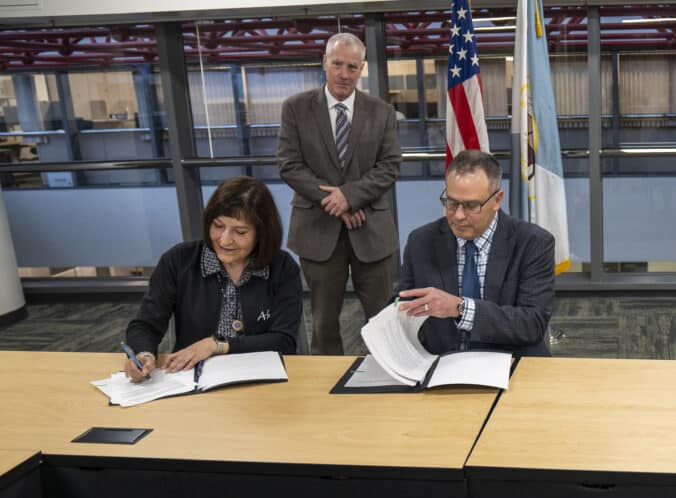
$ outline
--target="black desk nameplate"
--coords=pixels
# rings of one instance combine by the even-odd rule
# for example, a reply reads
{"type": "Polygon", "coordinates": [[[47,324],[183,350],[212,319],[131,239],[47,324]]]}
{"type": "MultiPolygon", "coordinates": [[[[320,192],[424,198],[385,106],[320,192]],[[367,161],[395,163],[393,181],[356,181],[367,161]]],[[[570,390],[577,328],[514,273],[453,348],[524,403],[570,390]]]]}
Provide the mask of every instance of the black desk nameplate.
{"type": "Polygon", "coordinates": [[[123,444],[134,444],[151,432],[154,429],[140,428],[121,428],[99,427],[93,427],[71,441],[77,443],[123,444]]]}

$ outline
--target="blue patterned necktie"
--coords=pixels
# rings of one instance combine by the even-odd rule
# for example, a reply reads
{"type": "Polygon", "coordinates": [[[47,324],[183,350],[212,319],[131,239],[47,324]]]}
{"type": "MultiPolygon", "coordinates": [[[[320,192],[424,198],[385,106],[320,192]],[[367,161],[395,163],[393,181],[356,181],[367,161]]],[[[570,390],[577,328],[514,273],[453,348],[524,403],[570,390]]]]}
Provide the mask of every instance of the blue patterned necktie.
{"type": "Polygon", "coordinates": [[[475,257],[477,249],[473,241],[467,241],[465,244],[465,263],[463,271],[463,277],[462,296],[470,298],[480,299],[480,285],[476,263],[475,257]]]}
{"type": "MultiPolygon", "coordinates": [[[[462,296],[469,298],[480,299],[480,285],[475,257],[477,249],[473,241],[467,241],[464,246],[465,248],[465,263],[463,271],[463,275],[462,296]]],[[[469,334],[464,331],[459,331],[461,334],[459,346],[459,351],[465,351],[469,349],[469,334]]]]}
{"type": "Polygon", "coordinates": [[[339,103],[334,106],[336,110],[336,133],[335,137],[336,141],[336,146],[341,169],[343,167],[347,150],[347,146],[350,128],[350,124],[348,120],[346,112],[347,108],[344,104],[339,103]]]}

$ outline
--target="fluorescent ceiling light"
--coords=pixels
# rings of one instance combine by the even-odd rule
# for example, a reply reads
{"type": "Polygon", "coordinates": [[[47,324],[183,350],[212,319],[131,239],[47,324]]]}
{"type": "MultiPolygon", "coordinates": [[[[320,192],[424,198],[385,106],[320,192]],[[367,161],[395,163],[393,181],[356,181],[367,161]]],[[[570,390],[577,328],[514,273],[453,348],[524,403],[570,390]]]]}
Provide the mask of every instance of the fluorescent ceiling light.
{"type": "Polygon", "coordinates": [[[622,23],[626,23],[630,24],[631,23],[635,24],[640,23],[653,23],[658,22],[656,23],[667,22],[676,22],[676,18],[663,18],[647,19],[643,18],[645,19],[624,19],[623,18],[622,23]]]}
{"type": "Polygon", "coordinates": [[[476,27],[475,26],[474,31],[506,31],[515,30],[515,25],[509,25],[507,26],[486,26],[476,27]]]}
{"type": "Polygon", "coordinates": [[[676,150],[673,148],[642,148],[632,149],[620,148],[619,151],[626,154],[638,155],[655,154],[675,154],[676,150]]]}
{"type": "Polygon", "coordinates": [[[504,21],[512,21],[516,20],[516,17],[512,16],[507,16],[509,17],[500,17],[478,18],[473,18],[473,22],[485,22],[504,21]]]}

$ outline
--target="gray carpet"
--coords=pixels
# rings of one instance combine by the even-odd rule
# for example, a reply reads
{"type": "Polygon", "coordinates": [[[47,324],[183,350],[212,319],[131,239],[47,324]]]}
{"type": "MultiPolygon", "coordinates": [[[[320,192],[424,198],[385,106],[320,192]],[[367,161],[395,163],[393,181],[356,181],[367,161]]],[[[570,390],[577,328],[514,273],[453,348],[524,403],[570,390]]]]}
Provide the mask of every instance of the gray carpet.
{"type": "MultiPolygon", "coordinates": [[[[0,350],[86,351],[93,352],[119,352],[127,324],[137,313],[138,303],[125,303],[89,302],[87,303],[64,303],[27,305],[28,318],[0,330],[0,350]]],[[[364,320],[364,315],[359,301],[354,298],[347,298],[340,319],[344,345],[347,355],[361,355],[367,352],[359,333],[364,320]]],[[[308,338],[312,337],[312,327],[309,300],[305,298],[305,311],[308,338]]],[[[171,338],[167,336],[160,346],[160,352],[168,351],[171,338]]]]}
{"type": "Polygon", "coordinates": [[[623,358],[674,359],[676,352],[676,297],[655,297],[647,298],[625,297],[589,297],[557,299],[550,326],[552,333],[552,354],[560,356],[623,358]]]}
{"type": "MultiPolygon", "coordinates": [[[[589,298],[559,298],[555,304],[555,311],[550,324],[552,353],[556,356],[624,358],[650,358],[671,359],[676,357],[676,298],[593,297],[589,298]]],[[[27,319],[0,330],[0,349],[9,350],[85,351],[118,352],[127,322],[135,315],[138,305],[133,303],[58,303],[29,305],[27,319]]],[[[341,325],[346,354],[353,355],[363,354],[367,351],[358,333],[365,318],[358,300],[351,296],[346,299],[341,317],[341,325]]],[[[309,306],[306,298],[305,309],[309,337],[312,333],[309,306]]],[[[160,351],[166,351],[169,344],[165,340],[160,351]]]]}

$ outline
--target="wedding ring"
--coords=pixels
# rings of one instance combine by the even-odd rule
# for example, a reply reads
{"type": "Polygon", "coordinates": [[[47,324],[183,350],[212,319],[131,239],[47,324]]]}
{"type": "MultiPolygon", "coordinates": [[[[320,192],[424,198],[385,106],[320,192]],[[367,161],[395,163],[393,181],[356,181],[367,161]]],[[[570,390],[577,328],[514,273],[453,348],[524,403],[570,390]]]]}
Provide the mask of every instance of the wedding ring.
{"type": "Polygon", "coordinates": [[[424,308],[425,312],[429,312],[429,305],[426,303],[424,306],[424,308]]]}

